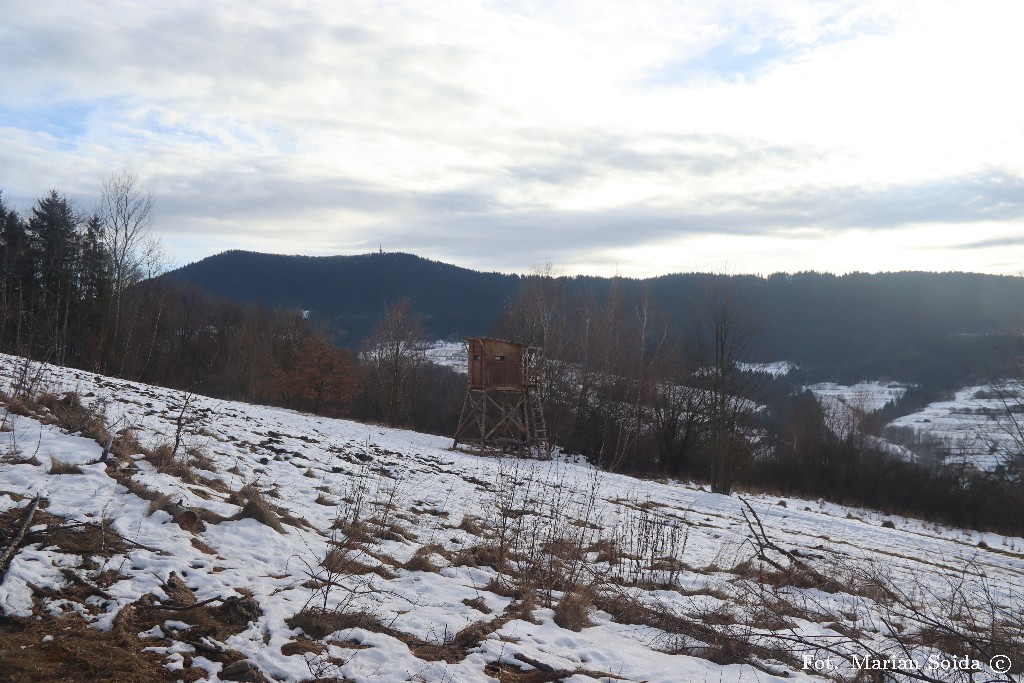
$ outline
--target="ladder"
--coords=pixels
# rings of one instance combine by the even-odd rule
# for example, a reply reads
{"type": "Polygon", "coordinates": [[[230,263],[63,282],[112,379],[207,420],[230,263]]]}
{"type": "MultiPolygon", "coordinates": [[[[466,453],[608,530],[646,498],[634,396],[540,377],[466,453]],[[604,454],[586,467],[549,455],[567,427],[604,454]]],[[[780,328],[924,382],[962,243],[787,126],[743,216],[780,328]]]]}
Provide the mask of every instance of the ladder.
{"type": "Polygon", "coordinates": [[[546,424],[544,419],[540,395],[538,391],[528,391],[528,399],[530,424],[533,440],[536,444],[538,449],[538,457],[546,459],[550,458],[551,452],[546,430],[546,424]]]}

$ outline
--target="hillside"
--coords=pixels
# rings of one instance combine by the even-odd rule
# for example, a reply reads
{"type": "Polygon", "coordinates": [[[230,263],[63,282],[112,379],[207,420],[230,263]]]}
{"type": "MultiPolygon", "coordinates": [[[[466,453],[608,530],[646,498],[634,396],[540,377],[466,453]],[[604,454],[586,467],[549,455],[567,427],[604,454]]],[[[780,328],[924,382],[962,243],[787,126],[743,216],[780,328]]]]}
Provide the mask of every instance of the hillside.
{"type": "Polygon", "coordinates": [[[312,311],[315,316],[329,322],[336,337],[342,344],[357,345],[379,320],[384,306],[407,297],[413,301],[415,311],[423,316],[426,329],[434,338],[487,333],[497,314],[519,288],[520,277],[494,273],[482,273],[406,254],[396,253],[322,257],[287,256],[241,251],[229,251],[174,270],[165,277],[193,282],[214,294],[238,301],[299,308],[312,311]]]}
{"type": "Polygon", "coordinates": [[[735,682],[851,678],[867,656],[917,661],[933,680],[963,680],[957,662],[1000,680],[1005,655],[1018,672],[1023,661],[1024,543],[1021,539],[952,529],[825,503],[763,496],[718,496],[685,482],[638,480],[559,460],[544,462],[488,458],[448,450],[449,439],[220,400],[0,356],[0,388],[6,409],[0,412],[0,546],[18,548],[0,586],[0,680],[161,681],[562,681],[567,683],[712,681],[735,682]],[[115,433],[110,462],[99,462],[108,430],[115,433]],[[21,542],[17,535],[36,496],[40,502],[21,542]]]}
{"type": "MultiPolygon", "coordinates": [[[[629,302],[647,293],[677,329],[690,333],[701,315],[709,288],[724,286],[735,293],[737,309],[755,330],[750,347],[750,362],[793,361],[805,371],[807,380],[852,382],[884,376],[909,382],[935,382],[951,388],[991,378],[1024,324],[1024,278],[962,273],[902,273],[835,275],[817,273],[777,274],[767,277],[742,275],[674,274],[644,280],[573,277],[558,278],[558,287],[569,292],[592,292],[601,301],[615,286],[629,302]]],[[[235,300],[298,307],[327,322],[338,343],[356,346],[381,318],[384,305],[408,297],[432,338],[442,339],[491,333],[500,313],[527,279],[521,276],[479,272],[400,253],[323,257],[288,256],[229,251],[180,268],[164,277],[195,283],[215,294],[235,300]]]]}

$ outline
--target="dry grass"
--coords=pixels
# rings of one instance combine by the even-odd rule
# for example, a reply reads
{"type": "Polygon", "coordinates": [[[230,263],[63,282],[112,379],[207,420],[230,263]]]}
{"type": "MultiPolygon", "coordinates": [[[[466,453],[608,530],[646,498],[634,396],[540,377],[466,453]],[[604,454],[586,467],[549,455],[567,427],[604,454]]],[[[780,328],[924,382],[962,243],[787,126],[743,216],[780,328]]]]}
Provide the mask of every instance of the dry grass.
{"type": "Polygon", "coordinates": [[[442,546],[435,544],[428,544],[418,548],[413,555],[402,567],[408,570],[434,573],[438,573],[439,569],[431,560],[431,556],[436,555],[442,555],[446,552],[442,546]]]}
{"type": "Polygon", "coordinates": [[[475,567],[488,566],[498,571],[502,571],[507,568],[507,563],[501,554],[500,548],[491,543],[482,543],[464,549],[455,554],[451,560],[454,565],[475,567]]]}
{"type": "Polygon", "coordinates": [[[78,394],[74,392],[69,392],[60,397],[53,394],[45,393],[39,397],[38,403],[48,409],[55,423],[69,433],[79,433],[102,444],[106,442],[107,436],[105,416],[94,409],[83,405],[78,394]]]}
{"type": "Polygon", "coordinates": [[[123,459],[129,459],[134,455],[145,453],[145,448],[142,446],[133,430],[129,428],[125,428],[118,431],[113,438],[111,446],[111,452],[116,456],[123,459]]]}
{"type": "Polygon", "coordinates": [[[83,470],[77,465],[65,462],[55,457],[51,457],[51,465],[49,470],[49,474],[54,475],[77,474],[84,474],[83,470]]]}
{"type": "MultiPolygon", "coordinates": [[[[67,553],[80,555],[84,558],[90,558],[95,555],[107,556],[124,553],[127,547],[122,539],[111,531],[111,521],[107,519],[86,523],[70,523],[66,520],[52,515],[43,510],[41,505],[33,519],[33,531],[29,531],[26,537],[26,543],[41,543],[47,547],[54,546],[67,553]],[[45,525],[41,530],[38,525],[45,525]]],[[[0,514],[0,531],[11,532],[20,521],[25,510],[21,508],[13,508],[7,512],[0,514]]]]}
{"type": "Polygon", "coordinates": [[[554,622],[561,627],[578,633],[584,628],[592,625],[588,615],[592,604],[592,597],[584,591],[573,591],[565,593],[554,609],[554,622]]]}
{"type": "Polygon", "coordinates": [[[370,573],[375,574],[385,579],[395,578],[395,574],[384,566],[376,565],[371,565],[363,561],[360,556],[365,554],[356,546],[355,548],[335,547],[330,549],[320,564],[324,569],[333,574],[347,576],[365,575],[370,573]]]}
{"type": "Polygon", "coordinates": [[[228,519],[235,520],[246,518],[253,519],[273,529],[279,533],[284,533],[281,519],[259,489],[253,484],[247,484],[229,497],[228,501],[242,507],[236,515],[228,519]]]}
{"type": "Polygon", "coordinates": [[[478,520],[473,517],[465,514],[457,528],[466,531],[466,532],[476,536],[484,536],[484,529],[478,521],[478,520]]]}
{"type": "Polygon", "coordinates": [[[463,604],[485,614],[489,614],[493,612],[486,604],[482,597],[478,597],[470,599],[468,598],[462,601],[463,604]]]}
{"type": "Polygon", "coordinates": [[[140,631],[113,633],[91,628],[76,614],[60,619],[45,613],[36,618],[0,617],[0,683],[9,683],[74,681],[84,683],[116,682],[121,683],[172,683],[179,680],[198,681],[207,675],[204,670],[186,667],[183,671],[170,672],[165,666],[165,656],[142,651],[154,644],[151,640],[141,641],[136,634],[140,631]],[[44,641],[44,636],[52,636],[51,640],[44,641]]]}
{"type": "Polygon", "coordinates": [[[289,628],[301,628],[306,635],[316,640],[321,640],[338,631],[360,628],[377,632],[382,632],[387,630],[376,615],[363,611],[354,612],[326,611],[314,609],[305,609],[284,621],[289,628]]]}

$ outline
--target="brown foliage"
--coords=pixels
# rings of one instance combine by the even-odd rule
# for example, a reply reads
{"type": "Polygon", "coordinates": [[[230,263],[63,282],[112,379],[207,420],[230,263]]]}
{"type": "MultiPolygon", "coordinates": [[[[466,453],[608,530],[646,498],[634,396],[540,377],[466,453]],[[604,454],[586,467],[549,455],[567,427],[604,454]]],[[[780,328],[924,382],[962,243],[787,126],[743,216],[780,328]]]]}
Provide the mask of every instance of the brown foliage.
{"type": "Polygon", "coordinates": [[[339,415],[351,403],[356,391],[356,376],[354,363],[350,352],[334,347],[325,333],[315,333],[297,340],[293,347],[284,353],[280,366],[274,374],[274,391],[284,404],[296,409],[307,409],[316,414],[339,415]]]}

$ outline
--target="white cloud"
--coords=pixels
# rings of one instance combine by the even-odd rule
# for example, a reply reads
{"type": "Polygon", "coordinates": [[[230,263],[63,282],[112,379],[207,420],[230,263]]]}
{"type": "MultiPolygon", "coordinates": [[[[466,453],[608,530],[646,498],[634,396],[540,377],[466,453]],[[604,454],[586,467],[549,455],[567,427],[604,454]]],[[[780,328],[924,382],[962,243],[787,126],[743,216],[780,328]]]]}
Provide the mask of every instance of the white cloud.
{"type": "Polygon", "coordinates": [[[917,254],[899,240],[921,238],[921,226],[946,225],[953,231],[985,222],[992,236],[1020,229],[1019,199],[1003,198],[1008,209],[992,222],[997,185],[977,178],[1001,178],[1015,188],[1024,174],[1021,96],[1015,77],[1024,47],[1015,34],[1024,17],[1016,3],[746,2],[712,10],[707,4],[654,0],[640,3],[372,2],[64,3],[12,2],[0,34],[0,77],[0,151],[4,167],[18,170],[0,181],[6,197],[27,204],[53,185],[91,202],[104,172],[124,166],[137,170],[158,196],[158,224],[183,259],[227,246],[325,254],[385,246],[502,270],[524,270],[557,254],[570,270],[628,261],[633,275],[678,269],[678,249],[691,249],[693,263],[741,252],[747,269],[876,269],[963,263],[966,268],[1005,271],[1006,248],[976,248],[967,259],[951,240],[917,254]],[[883,228],[887,250],[850,248],[883,228]],[[950,213],[945,222],[921,205],[929,202],[950,213]],[[963,206],[937,200],[936,186],[963,206]]]}

